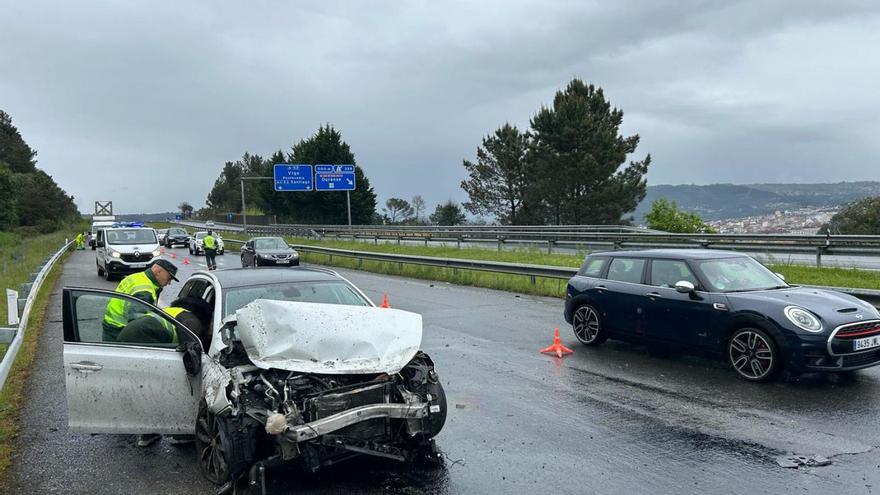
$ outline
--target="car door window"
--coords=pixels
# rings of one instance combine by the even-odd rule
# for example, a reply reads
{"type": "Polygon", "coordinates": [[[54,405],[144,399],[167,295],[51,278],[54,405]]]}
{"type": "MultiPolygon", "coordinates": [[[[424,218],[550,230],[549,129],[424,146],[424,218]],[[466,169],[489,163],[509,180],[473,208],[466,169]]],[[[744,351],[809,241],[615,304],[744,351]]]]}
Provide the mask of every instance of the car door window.
{"type": "Polygon", "coordinates": [[[632,283],[641,283],[642,276],[645,260],[636,258],[616,258],[611,261],[606,279],[617,281],[632,283]]]}
{"type": "Polygon", "coordinates": [[[590,277],[599,277],[608,261],[608,258],[601,257],[603,258],[592,258],[588,259],[584,265],[580,270],[579,275],[590,277]]]}
{"type": "Polygon", "coordinates": [[[136,299],[112,293],[74,293],[71,297],[70,308],[72,315],[70,328],[65,328],[65,341],[69,342],[164,348],[175,348],[181,343],[195,340],[188,332],[170,319],[168,315],[136,299]]]}
{"type": "Polygon", "coordinates": [[[697,280],[685,262],[680,260],[671,260],[653,259],[650,272],[650,282],[653,286],[673,288],[678,281],[687,281],[696,286],[700,285],[697,280]]]}

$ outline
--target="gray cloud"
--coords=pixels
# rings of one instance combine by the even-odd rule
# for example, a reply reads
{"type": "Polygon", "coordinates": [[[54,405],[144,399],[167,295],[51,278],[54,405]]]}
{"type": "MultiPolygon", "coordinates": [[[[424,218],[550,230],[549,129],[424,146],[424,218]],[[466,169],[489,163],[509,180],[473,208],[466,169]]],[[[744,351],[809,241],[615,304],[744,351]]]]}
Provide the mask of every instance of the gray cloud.
{"type": "Polygon", "coordinates": [[[880,7],[873,2],[613,2],[328,2],[293,5],[223,2],[200,6],[152,2],[59,3],[7,2],[0,20],[0,107],[9,112],[29,143],[39,150],[40,164],[88,211],[93,200],[112,199],[121,211],[172,210],[182,199],[201,206],[224,161],[238,159],[245,151],[267,155],[313,133],[318,126],[329,121],[342,131],[381,198],[422,194],[431,205],[449,198],[461,200],[462,158],[472,158],[482,137],[507,120],[525,128],[531,115],[573,76],[601,85],[612,102],[625,110],[625,131],[642,136],[637,158],[650,151],[655,158],[650,183],[876,180],[878,98],[875,87],[880,71],[873,52],[880,41],[880,7]]]}

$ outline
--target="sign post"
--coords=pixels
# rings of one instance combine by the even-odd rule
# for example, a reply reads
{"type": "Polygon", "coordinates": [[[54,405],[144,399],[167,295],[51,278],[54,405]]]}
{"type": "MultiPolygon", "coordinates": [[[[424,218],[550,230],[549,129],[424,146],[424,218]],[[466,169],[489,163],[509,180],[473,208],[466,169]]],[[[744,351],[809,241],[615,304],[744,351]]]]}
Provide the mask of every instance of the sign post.
{"type": "Polygon", "coordinates": [[[348,218],[348,224],[351,229],[351,215],[350,191],[355,190],[356,186],[355,167],[353,164],[330,165],[331,164],[319,164],[315,166],[315,191],[346,191],[348,218]]]}

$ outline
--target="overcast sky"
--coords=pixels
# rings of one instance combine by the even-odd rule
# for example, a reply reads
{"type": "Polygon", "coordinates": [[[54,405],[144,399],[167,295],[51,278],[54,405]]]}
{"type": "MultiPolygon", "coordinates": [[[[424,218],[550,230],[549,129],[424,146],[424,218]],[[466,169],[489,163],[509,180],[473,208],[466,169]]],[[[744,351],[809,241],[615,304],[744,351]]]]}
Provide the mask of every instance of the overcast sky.
{"type": "Polygon", "coordinates": [[[381,200],[421,194],[431,207],[444,199],[464,200],[462,158],[473,159],[481,138],[507,121],[526,129],[530,117],[574,76],[601,86],[612,103],[624,110],[624,131],[642,136],[635,158],[653,154],[648,184],[783,182],[812,182],[880,179],[880,54],[880,1],[814,1],[496,1],[198,2],[58,2],[0,0],[0,108],[8,112],[28,143],[39,151],[38,164],[74,196],[82,212],[91,212],[94,200],[113,200],[117,212],[169,211],[185,200],[200,208],[225,161],[237,159],[246,151],[266,156],[314,133],[321,124],[331,123],[343,133],[381,200]]]}

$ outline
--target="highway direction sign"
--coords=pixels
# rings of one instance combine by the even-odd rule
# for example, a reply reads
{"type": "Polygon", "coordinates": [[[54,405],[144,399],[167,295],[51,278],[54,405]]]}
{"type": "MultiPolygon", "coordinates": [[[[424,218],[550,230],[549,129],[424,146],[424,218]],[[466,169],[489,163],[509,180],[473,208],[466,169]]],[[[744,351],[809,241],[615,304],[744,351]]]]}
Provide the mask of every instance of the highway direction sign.
{"type": "Polygon", "coordinates": [[[309,164],[274,164],[274,191],[311,191],[314,189],[313,185],[312,166],[309,164]]]}
{"type": "Polygon", "coordinates": [[[355,178],[355,169],[354,165],[336,165],[320,164],[315,166],[315,189],[318,191],[348,191],[355,190],[356,183],[355,178]]]}

